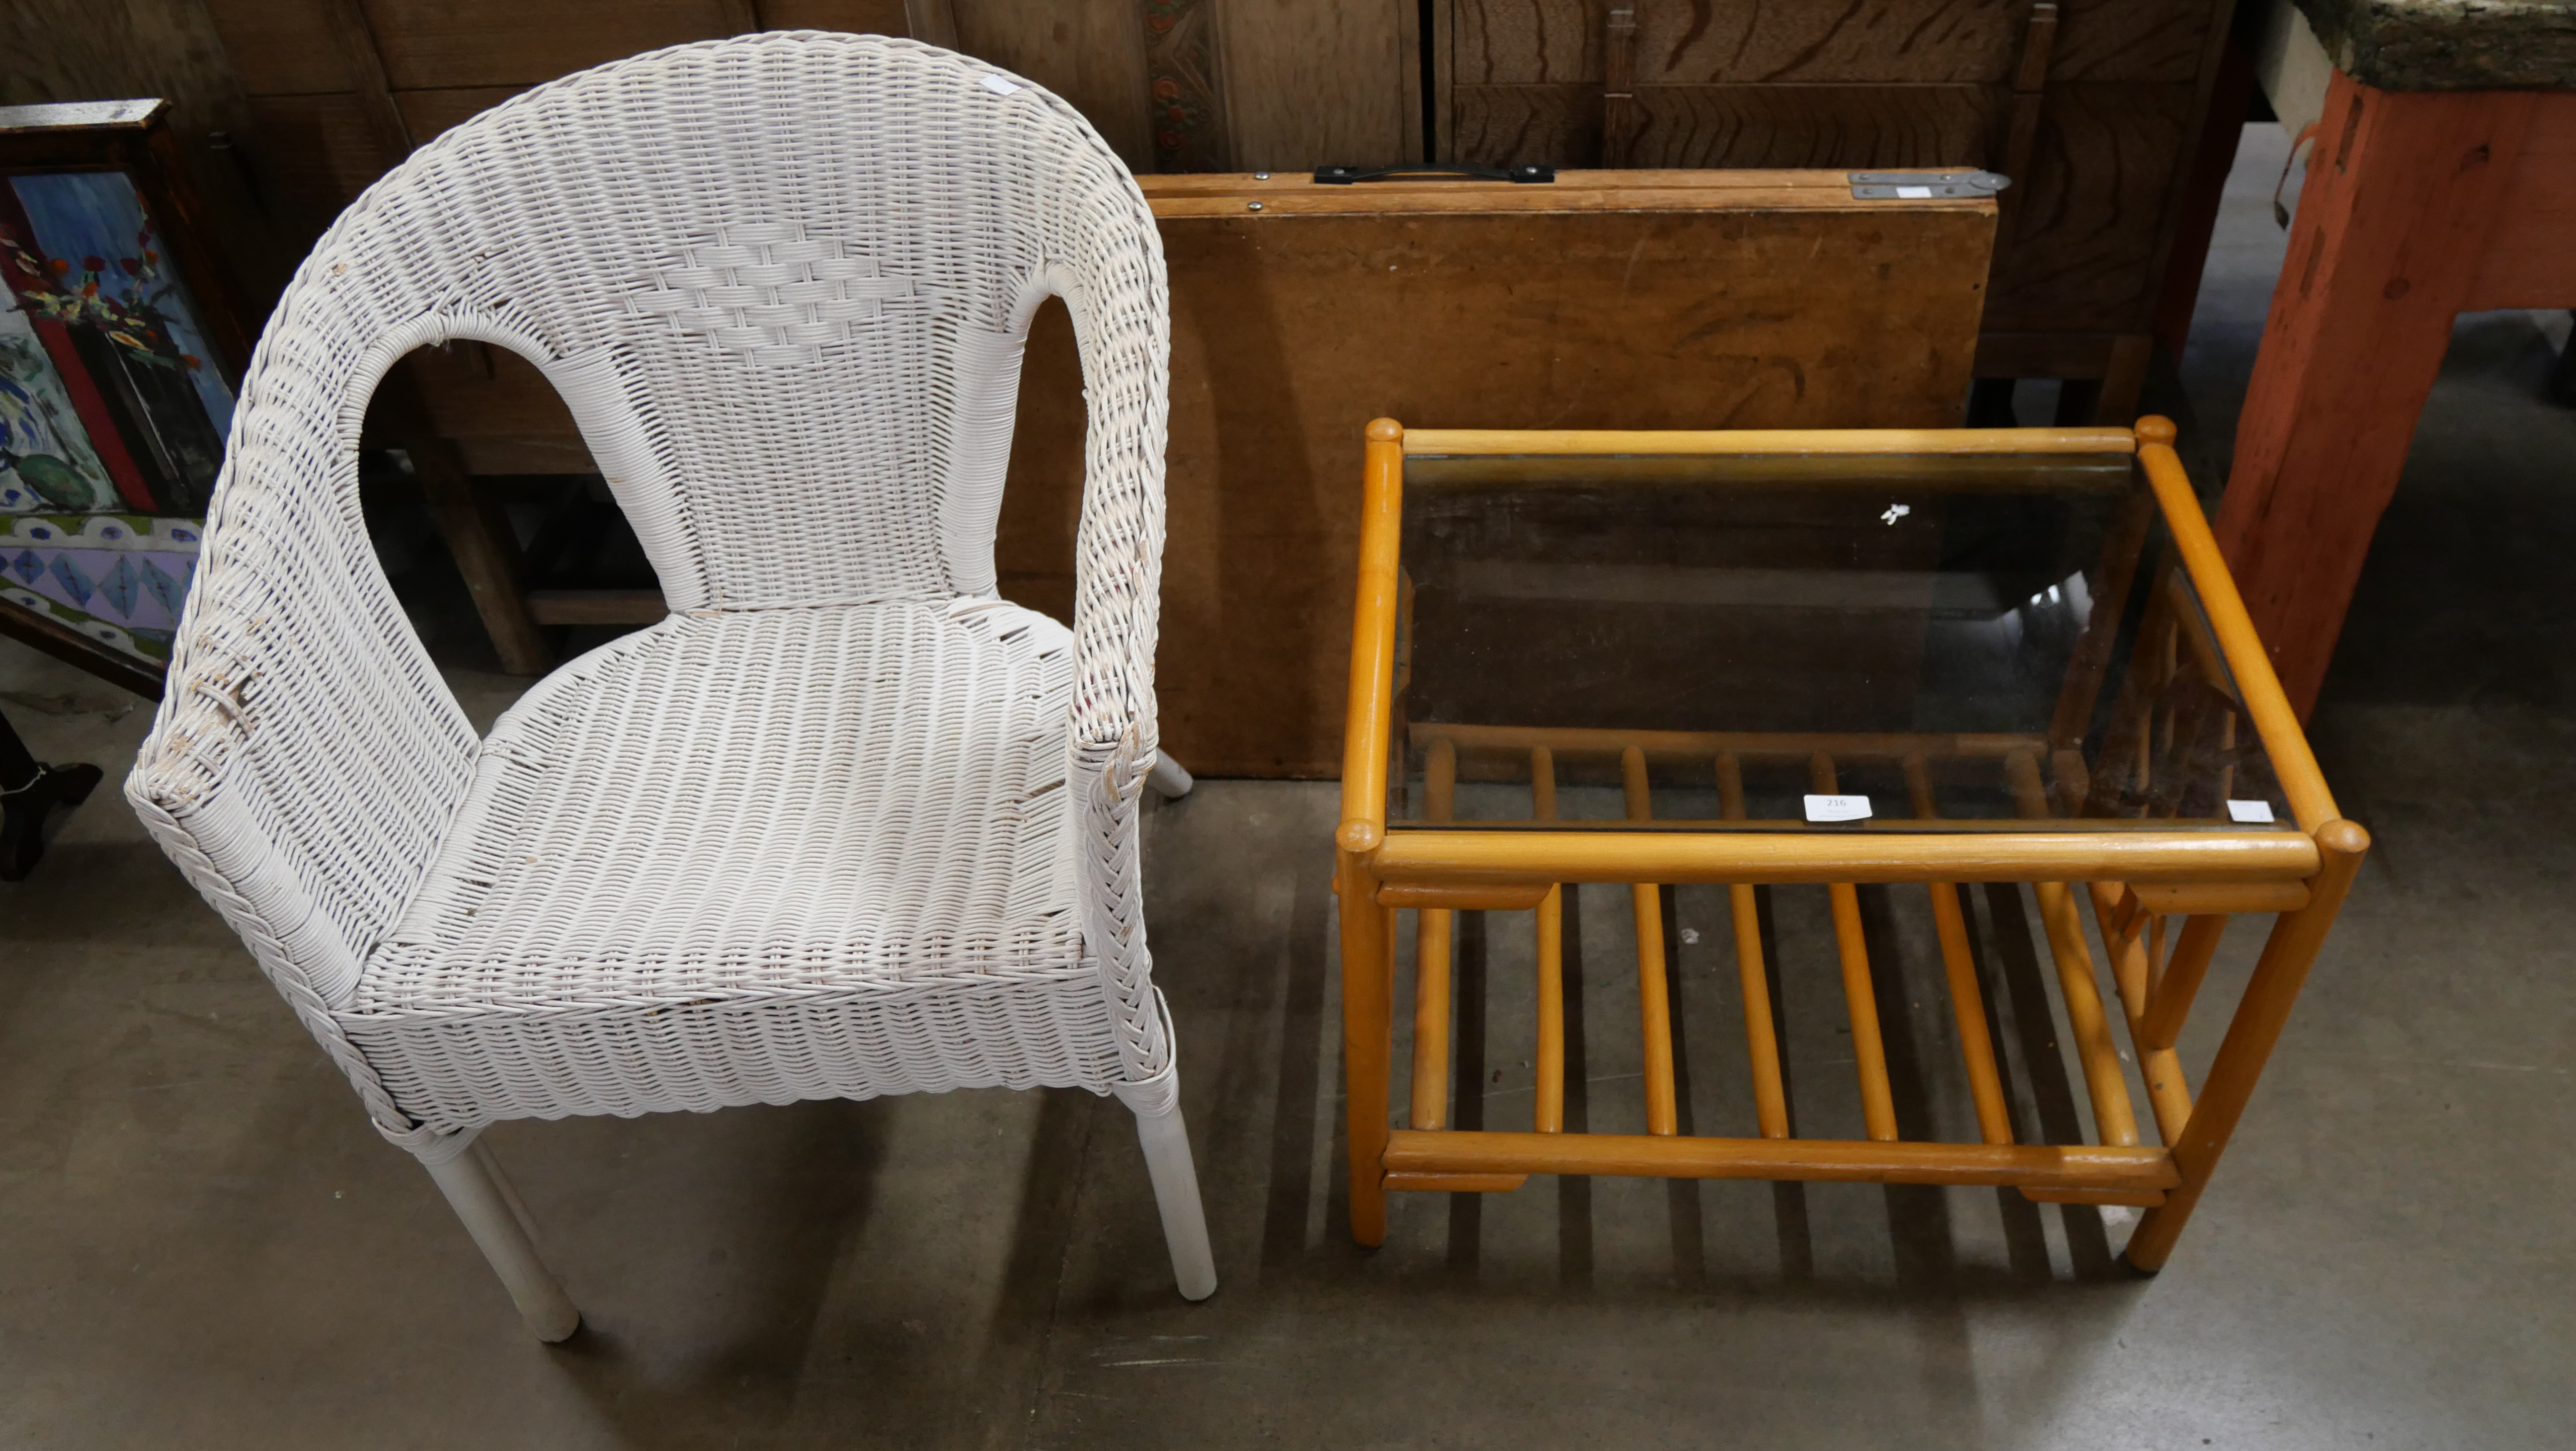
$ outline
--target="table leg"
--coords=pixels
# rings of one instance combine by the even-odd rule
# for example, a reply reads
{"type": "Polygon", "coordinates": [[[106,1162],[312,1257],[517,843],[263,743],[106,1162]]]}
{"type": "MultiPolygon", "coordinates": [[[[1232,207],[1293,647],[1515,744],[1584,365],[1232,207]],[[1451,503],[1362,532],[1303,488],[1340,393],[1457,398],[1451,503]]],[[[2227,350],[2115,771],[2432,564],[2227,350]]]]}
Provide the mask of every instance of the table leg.
{"type": "Polygon", "coordinates": [[[2124,1258],[2137,1270],[2152,1273],[2162,1268],[2228,1143],[2368,848],[2369,834],[2353,822],[2339,820],[2326,823],[2316,834],[2322,862],[2307,907],[2278,917],[2190,1116],[2171,1149],[2182,1183],[2168,1192],[2164,1203],[2146,1214],[2124,1250],[2124,1258]]]}
{"type": "Polygon", "coordinates": [[[1358,857],[1341,853],[1338,874],[1351,1233],[1358,1244],[1375,1248],[1386,1239],[1384,1155],[1389,1133],[1389,1079],[1391,1059],[1393,911],[1375,902],[1376,883],[1358,857]]]}
{"type": "Polygon", "coordinates": [[[2335,74],[2239,427],[2232,471],[2214,530],[2292,704],[2304,716],[2315,704],[2375,527],[2395,489],[2420,412],[2438,373],[2455,315],[2468,303],[2534,107],[2531,92],[2389,93],[2335,74]]]}

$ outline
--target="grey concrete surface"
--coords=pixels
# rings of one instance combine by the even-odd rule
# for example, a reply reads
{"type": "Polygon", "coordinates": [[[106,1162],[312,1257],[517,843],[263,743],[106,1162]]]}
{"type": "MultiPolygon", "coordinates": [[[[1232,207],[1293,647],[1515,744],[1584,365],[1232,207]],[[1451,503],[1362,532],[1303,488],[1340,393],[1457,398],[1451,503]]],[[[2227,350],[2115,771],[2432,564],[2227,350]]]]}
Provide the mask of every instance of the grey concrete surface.
{"type": "MultiPolygon", "coordinates": [[[[2466,319],[2369,573],[2314,731],[2331,780],[2379,845],[2215,1185],[2165,1274],[2141,1281],[2113,1264],[2128,1212],[2035,1206],[1993,1191],[1538,1178],[1512,1196],[1401,1196],[1387,1247],[1365,1254],[1343,1234],[1328,785],[1214,782],[1148,819],[1149,914],[1224,1286],[1202,1306],[1175,1297],[1129,1118],[1087,1095],[986,1093],[494,1129],[587,1328],[560,1349],[534,1343],[421,1170],[369,1130],[344,1083],[110,792],[67,818],[35,877],[0,889],[0,1446],[87,1448],[1100,1446],[2511,1447],[2567,1445],[2576,1408],[2576,979],[2568,945],[2576,922],[2576,636],[2562,562],[2576,546],[2576,417],[2535,402],[2554,322],[2507,313],[2466,319]]],[[[2183,379],[2203,428],[2231,426],[2280,246],[2267,211],[2278,137],[2252,131],[2183,379]]],[[[1919,892],[1865,894],[1907,1132],[1963,1132],[1968,1116],[1919,892]]],[[[2087,1131],[2022,895],[1982,895],[1974,910],[2022,1132],[2069,1140],[2087,1131]]],[[[1516,1126],[1529,1107],[1528,919],[1498,913],[1463,928],[1460,1119],[1516,1126]]],[[[1673,899],[1690,1127],[1722,1132],[1749,1119],[1724,898],[1690,889],[1673,899]]],[[[1810,1133],[1857,1124],[1820,888],[1771,897],[1796,1113],[1810,1133]]],[[[1572,913],[1584,1048],[1570,1114],[1599,1130],[1639,1124],[1625,896],[1587,890],[1572,913]]],[[[130,698],[0,641],[0,704],[43,758],[93,760],[120,776],[146,721],[130,698]]],[[[485,720],[514,696],[430,589],[434,639],[468,708],[485,720]]],[[[2253,944],[2233,938],[2203,1002],[2232,1002],[2253,944]]],[[[2184,1049],[2203,1062],[2220,1024],[2205,1012],[2184,1049]]]]}

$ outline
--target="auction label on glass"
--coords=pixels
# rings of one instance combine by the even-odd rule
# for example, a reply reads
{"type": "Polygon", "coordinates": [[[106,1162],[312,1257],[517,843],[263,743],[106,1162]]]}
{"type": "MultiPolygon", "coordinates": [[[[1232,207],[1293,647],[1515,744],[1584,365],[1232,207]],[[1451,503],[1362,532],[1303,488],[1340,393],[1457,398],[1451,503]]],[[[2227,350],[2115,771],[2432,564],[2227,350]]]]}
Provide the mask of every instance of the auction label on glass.
{"type": "Polygon", "coordinates": [[[2270,824],[2276,820],[2269,802],[2261,800],[2229,799],[2226,804],[2231,820],[2238,823],[2270,824]]]}
{"type": "Polygon", "coordinates": [[[1813,823],[1850,821],[1869,819],[1872,814],[1869,798],[1865,795],[1806,794],[1804,798],[1805,818],[1813,823]]]}

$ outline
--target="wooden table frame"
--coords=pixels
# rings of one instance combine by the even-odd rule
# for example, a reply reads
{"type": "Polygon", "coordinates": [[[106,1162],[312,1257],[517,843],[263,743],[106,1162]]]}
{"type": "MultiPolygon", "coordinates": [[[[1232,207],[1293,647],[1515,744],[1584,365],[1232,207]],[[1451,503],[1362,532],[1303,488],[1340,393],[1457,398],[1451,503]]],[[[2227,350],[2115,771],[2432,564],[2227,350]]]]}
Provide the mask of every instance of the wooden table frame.
{"type": "MultiPolygon", "coordinates": [[[[1341,821],[1336,835],[1352,1234],[1364,1246],[1384,1242],[1388,1191],[1510,1191],[1532,1173],[2011,1185],[2035,1201],[2146,1206],[2124,1256],[2139,1271],[2160,1270],[2216,1166],[2370,843],[2366,831],[2340,815],[2228,575],[2161,417],[2124,429],[1647,433],[1409,431],[1389,418],[1368,425],[1341,821]],[[2299,830],[1992,829],[1954,833],[1722,829],[1386,829],[1406,455],[2041,453],[2136,453],[2299,830]],[[2033,882],[2102,1143],[2070,1146],[2014,1143],[1955,889],[1959,882],[2033,882]],[[1899,1141],[1853,885],[1860,882],[1928,885],[1983,1143],[1899,1141]],[[1790,1138],[1759,936],[1747,930],[1754,885],[1829,883],[1869,1139],[1833,1141],[1790,1138]],[[1530,1132],[1454,1131],[1445,1124],[1450,914],[1458,910],[1534,910],[1539,934],[1537,1100],[1530,1132]],[[1563,1133],[1562,883],[1632,883],[1636,909],[1649,1134],[1563,1133]],[[1725,883],[1733,893],[1760,1138],[1679,1136],[1657,893],[1677,883],[1725,883]],[[2196,1099],[2173,1046],[2230,914],[2276,915],[2256,968],[2196,1099]],[[1419,912],[1411,1128],[1390,1127],[1396,933],[1401,910],[1419,912]],[[2091,902],[2161,1144],[2141,1143],[2070,882],[2091,902]],[[2167,918],[2186,919],[2166,951],[2167,918]]],[[[2028,815],[2048,815],[2039,737],[1765,737],[1427,727],[1427,817],[1439,821],[1465,752],[1528,752],[1536,821],[1553,818],[1555,759],[1588,752],[1618,759],[1632,818],[1646,818],[1648,754],[1683,751],[1714,757],[1728,816],[1743,816],[1730,768],[1749,756],[1807,756],[1817,790],[1831,791],[1835,755],[1904,761],[1918,818],[1935,814],[1923,759],[1947,749],[1999,761],[2028,815]]]]}

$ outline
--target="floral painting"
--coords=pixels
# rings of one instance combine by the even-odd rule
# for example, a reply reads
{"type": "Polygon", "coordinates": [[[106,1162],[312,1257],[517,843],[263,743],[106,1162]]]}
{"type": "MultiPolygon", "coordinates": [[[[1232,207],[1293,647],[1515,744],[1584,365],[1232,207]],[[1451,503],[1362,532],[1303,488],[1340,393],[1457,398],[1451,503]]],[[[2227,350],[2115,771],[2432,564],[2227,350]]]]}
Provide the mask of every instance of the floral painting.
{"type": "Polygon", "coordinates": [[[11,299],[0,310],[0,514],[47,511],[80,513],[108,511],[124,507],[75,412],[63,384],[24,310],[11,299]]]}
{"type": "MultiPolygon", "coordinates": [[[[208,350],[194,305],[177,277],[140,196],[122,171],[13,174],[0,198],[0,274],[6,274],[14,306],[34,332],[121,503],[112,506],[155,516],[201,516],[220,466],[234,401],[219,371],[207,363],[208,350]]],[[[27,467],[11,466],[21,481],[58,508],[27,467]]],[[[36,466],[70,492],[69,476],[48,465],[36,466]]]]}
{"type": "Polygon", "coordinates": [[[0,427],[0,600],[135,660],[164,665],[196,562],[205,508],[221,463],[234,403],[154,219],[125,172],[104,170],[21,173],[0,177],[0,427]]]}

